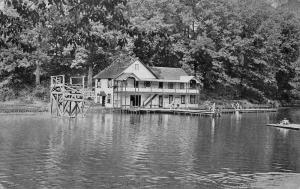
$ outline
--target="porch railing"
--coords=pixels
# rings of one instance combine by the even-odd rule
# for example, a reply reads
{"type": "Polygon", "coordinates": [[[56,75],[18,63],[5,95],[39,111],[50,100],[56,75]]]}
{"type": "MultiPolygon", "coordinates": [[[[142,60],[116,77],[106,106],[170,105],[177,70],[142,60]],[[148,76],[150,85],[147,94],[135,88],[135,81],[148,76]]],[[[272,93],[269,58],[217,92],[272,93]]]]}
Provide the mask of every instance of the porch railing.
{"type": "Polygon", "coordinates": [[[120,92],[132,92],[149,93],[179,93],[184,94],[186,93],[191,94],[195,94],[199,93],[199,90],[197,89],[188,89],[190,88],[183,89],[173,88],[175,89],[161,88],[142,88],[126,87],[119,87],[118,90],[115,91],[120,92]]]}

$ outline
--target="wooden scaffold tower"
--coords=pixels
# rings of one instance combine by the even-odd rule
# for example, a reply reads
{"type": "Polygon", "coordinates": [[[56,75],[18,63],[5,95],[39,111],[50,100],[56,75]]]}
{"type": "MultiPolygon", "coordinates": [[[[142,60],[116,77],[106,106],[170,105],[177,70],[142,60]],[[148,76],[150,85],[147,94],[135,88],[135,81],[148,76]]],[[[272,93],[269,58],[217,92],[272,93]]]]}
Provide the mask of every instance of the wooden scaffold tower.
{"type": "Polygon", "coordinates": [[[75,117],[79,115],[85,116],[86,113],[93,103],[95,96],[93,91],[86,88],[85,83],[84,77],[70,77],[70,83],[65,83],[65,75],[58,75],[56,76],[51,76],[51,80],[50,103],[50,111],[52,115],[55,115],[60,117],[64,116],[71,117],[75,117]],[[74,83],[74,80],[81,80],[81,83],[74,83]]]}

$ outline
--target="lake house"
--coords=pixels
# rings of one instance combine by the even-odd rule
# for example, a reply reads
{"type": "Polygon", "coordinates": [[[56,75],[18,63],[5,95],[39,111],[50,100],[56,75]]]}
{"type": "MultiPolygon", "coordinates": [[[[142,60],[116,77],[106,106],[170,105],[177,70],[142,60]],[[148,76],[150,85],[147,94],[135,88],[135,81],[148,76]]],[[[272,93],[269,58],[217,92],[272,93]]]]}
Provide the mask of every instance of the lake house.
{"type": "Polygon", "coordinates": [[[114,108],[129,108],[133,107],[152,108],[198,108],[199,86],[199,81],[193,76],[189,76],[182,68],[160,67],[149,67],[144,64],[137,58],[133,58],[123,57],[113,62],[110,66],[103,70],[94,77],[95,81],[95,91],[96,95],[95,102],[101,104],[102,106],[114,108]]]}

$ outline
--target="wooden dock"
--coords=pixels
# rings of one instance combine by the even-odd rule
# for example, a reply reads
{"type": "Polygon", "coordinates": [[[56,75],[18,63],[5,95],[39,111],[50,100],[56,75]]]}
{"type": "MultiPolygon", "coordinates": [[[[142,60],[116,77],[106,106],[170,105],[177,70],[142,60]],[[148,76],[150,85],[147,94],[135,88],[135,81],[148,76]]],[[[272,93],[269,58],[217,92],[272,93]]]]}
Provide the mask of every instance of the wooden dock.
{"type": "Polygon", "coordinates": [[[235,112],[244,113],[257,113],[272,112],[276,112],[279,110],[276,108],[248,108],[246,109],[222,109],[222,111],[220,112],[225,113],[237,113],[235,112]]]}
{"type": "Polygon", "coordinates": [[[273,112],[277,112],[277,109],[271,108],[250,109],[237,109],[239,110],[231,109],[226,109],[220,110],[220,112],[206,110],[196,109],[174,109],[154,108],[141,108],[135,107],[137,108],[132,107],[132,108],[119,109],[115,109],[115,111],[117,111],[127,113],[134,113],[138,114],[145,113],[159,113],[178,114],[184,115],[201,116],[220,116],[221,114],[240,113],[254,113],[273,112]]]}
{"type": "Polygon", "coordinates": [[[126,113],[134,113],[138,114],[157,113],[176,114],[186,115],[201,116],[215,116],[216,114],[217,113],[205,110],[197,110],[179,109],[169,109],[157,108],[153,109],[141,108],[129,108],[125,109],[118,109],[117,111],[123,112],[126,113]]]}

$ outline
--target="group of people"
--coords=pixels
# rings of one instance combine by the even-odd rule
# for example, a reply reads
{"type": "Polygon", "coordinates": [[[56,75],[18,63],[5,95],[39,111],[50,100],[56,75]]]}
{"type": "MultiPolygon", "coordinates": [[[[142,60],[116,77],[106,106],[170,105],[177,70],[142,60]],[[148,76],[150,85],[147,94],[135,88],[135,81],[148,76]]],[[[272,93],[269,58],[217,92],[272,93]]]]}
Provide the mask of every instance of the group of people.
{"type": "Polygon", "coordinates": [[[232,108],[237,109],[242,109],[242,107],[238,102],[235,104],[233,103],[231,104],[232,108]]]}
{"type": "Polygon", "coordinates": [[[289,120],[286,118],[284,118],[280,123],[280,124],[285,125],[286,125],[290,124],[289,120]]]}
{"type": "Polygon", "coordinates": [[[213,103],[209,108],[210,111],[214,112],[216,116],[221,116],[221,110],[218,106],[217,108],[215,103],[213,103]]]}

